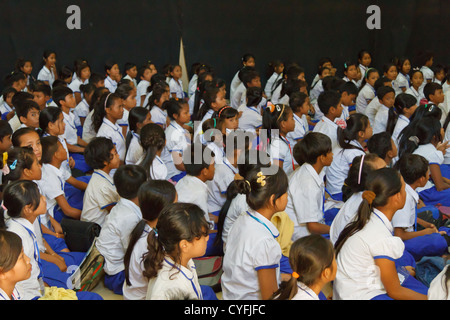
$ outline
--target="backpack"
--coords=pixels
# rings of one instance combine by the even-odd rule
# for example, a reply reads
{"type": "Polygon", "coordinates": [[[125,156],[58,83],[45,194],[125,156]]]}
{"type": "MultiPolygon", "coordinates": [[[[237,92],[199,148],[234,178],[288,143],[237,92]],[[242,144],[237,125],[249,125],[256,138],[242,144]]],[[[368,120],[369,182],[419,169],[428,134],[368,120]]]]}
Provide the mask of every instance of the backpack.
{"type": "Polygon", "coordinates": [[[221,256],[210,256],[206,257],[198,258],[193,259],[195,264],[199,282],[200,286],[201,285],[212,287],[215,292],[221,291],[220,281],[222,273],[223,257],[221,256]]]}

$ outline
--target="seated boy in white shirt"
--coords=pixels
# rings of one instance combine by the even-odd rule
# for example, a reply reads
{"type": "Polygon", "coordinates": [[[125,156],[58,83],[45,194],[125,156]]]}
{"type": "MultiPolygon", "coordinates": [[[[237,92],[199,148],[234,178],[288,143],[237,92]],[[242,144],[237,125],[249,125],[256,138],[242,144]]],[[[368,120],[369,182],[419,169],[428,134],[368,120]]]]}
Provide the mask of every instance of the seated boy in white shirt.
{"type": "Polygon", "coordinates": [[[90,142],[86,148],[85,153],[86,162],[95,170],[87,186],[83,199],[83,208],[80,220],[98,223],[101,227],[104,223],[106,217],[119,200],[119,196],[117,192],[116,187],[110,174],[111,170],[118,169],[120,164],[120,159],[115,147],[111,139],[103,137],[97,137],[90,142]]]}
{"type": "Polygon", "coordinates": [[[316,233],[324,235],[329,235],[331,222],[326,225],[325,218],[325,202],[324,167],[330,166],[333,160],[333,155],[331,141],[326,135],[316,132],[310,132],[301,140],[295,145],[293,153],[296,160],[300,167],[289,177],[288,200],[286,212],[294,223],[294,232],[292,238],[292,242],[311,233],[316,233]]]}
{"type": "Polygon", "coordinates": [[[105,259],[104,269],[105,271],[105,286],[111,290],[116,294],[123,295],[123,286],[125,279],[125,272],[124,257],[128,246],[131,233],[136,226],[142,219],[142,214],[139,206],[138,193],[140,186],[147,181],[147,174],[143,167],[135,165],[124,165],[119,167],[114,175],[114,180],[120,199],[111,211],[102,227],[100,234],[96,242],[96,246],[100,253],[105,259]]]}
{"type": "Polygon", "coordinates": [[[35,129],[35,130],[39,128],[39,118],[40,110],[38,104],[32,100],[26,100],[17,104],[16,108],[15,108],[17,116],[21,124],[20,127],[29,127],[35,129]]]}
{"type": "Polygon", "coordinates": [[[338,147],[337,133],[338,127],[334,120],[342,115],[343,108],[341,104],[341,95],[339,92],[332,90],[328,90],[321,93],[318,99],[318,105],[321,111],[324,115],[321,121],[316,124],[313,131],[325,134],[331,139],[332,147],[332,151],[338,147]]]}

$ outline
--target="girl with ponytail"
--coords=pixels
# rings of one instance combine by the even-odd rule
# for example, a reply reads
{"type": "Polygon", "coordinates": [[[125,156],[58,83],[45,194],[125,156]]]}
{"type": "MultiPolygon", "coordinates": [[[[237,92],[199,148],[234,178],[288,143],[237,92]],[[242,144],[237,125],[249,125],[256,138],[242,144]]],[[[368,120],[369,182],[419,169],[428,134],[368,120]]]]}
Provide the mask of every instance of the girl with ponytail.
{"type": "Polygon", "coordinates": [[[426,299],[426,287],[407,274],[398,275],[395,262],[402,257],[405,249],[403,241],[399,238],[393,236],[393,229],[391,221],[395,213],[405,205],[406,198],[405,183],[399,172],[390,168],[383,168],[370,173],[367,178],[366,190],[362,194],[363,199],[359,207],[356,218],[344,228],[335,244],[338,270],[333,287],[333,299],[342,300],[356,299],[361,300],[383,299],[390,300],[413,300],[426,299]]]}
{"type": "Polygon", "coordinates": [[[144,151],[143,155],[139,161],[138,159],[138,164],[144,167],[148,175],[149,179],[156,180],[166,180],[168,171],[166,166],[161,158],[160,158],[166,144],[166,138],[164,130],[158,125],[153,123],[149,123],[142,128],[140,138],[140,143],[144,151]]]}
{"type": "Polygon", "coordinates": [[[142,147],[140,143],[140,133],[142,128],[146,125],[152,122],[152,118],[149,110],[143,107],[135,107],[129,111],[128,120],[129,130],[126,136],[126,156],[125,163],[131,165],[136,164],[138,160],[142,157],[144,152],[142,147]]]}
{"type": "Polygon", "coordinates": [[[209,225],[204,216],[204,212],[196,204],[180,203],[174,203],[165,207],[160,214],[156,226],[147,236],[148,251],[143,260],[144,271],[143,275],[149,279],[146,300],[159,300],[170,299],[176,292],[191,300],[203,300],[203,294],[202,289],[198,282],[198,278],[193,259],[205,255],[208,240],[209,225]]]}

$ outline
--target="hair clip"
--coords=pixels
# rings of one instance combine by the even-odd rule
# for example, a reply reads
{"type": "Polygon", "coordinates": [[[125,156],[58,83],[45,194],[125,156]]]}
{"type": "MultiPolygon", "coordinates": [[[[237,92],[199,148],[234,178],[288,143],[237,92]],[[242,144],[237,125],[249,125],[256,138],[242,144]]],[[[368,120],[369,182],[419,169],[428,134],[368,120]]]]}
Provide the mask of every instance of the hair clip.
{"type": "Polygon", "coordinates": [[[257,183],[259,183],[263,188],[266,184],[266,176],[263,175],[262,172],[260,172],[256,175],[258,176],[257,183]]]}
{"type": "Polygon", "coordinates": [[[107,102],[109,98],[112,93],[111,93],[110,94],[109,93],[107,97],[106,97],[104,106],[106,109],[107,102]]]}
{"type": "Polygon", "coordinates": [[[9,169],[8,165],[4,165],[1,171],[2,171],[3,175],[5,175],[5,176],[9,174],[10,173],[10,169],[9,169]]]}
{"type": "Polygon", "coordinates": [[[156,228],[153,228],[154,234],[155,232],[155,237],[158,238],[158,232],[156,228]]]}
{"type": "Polygon", "coordinates": [[[299,278],[299,274],[295,272],[293,272],[292,275],[293,278],[298,279],[299,278]]]}
{"type": "Polygon", "coordinates": [[[230,106],[225,106],[219,111],[218,116],[220,119],[221,114],[223,111],[223,110],[231,108],[230,106]]]}
{"type": "Polygon", "coordinates": [[[17,159],[8,167],[12,170],[15,170],[17,163],[17,159]]]}
{"type": "Polygon", "coordinates": [[[419,138],[416,136],[410,136],[408,140],[414,143],[418,146],[420,142],[419,138]]]}
{"type": "Polygon", "coordinates": [[[346,69],[348,68],[347,63],[344,63],[345,70],[346,69]]]}
{"type": "Polygon", "coordinates": [[[365,154],[364,154],[361,159],[360,169],[359,170],[358,181],[358,185],[362,184],[361,183],[361,177],[363,165],[364,164],[365,154]]]}
{"type": "Polygon", "coordinates": [[[3,201],[1,204],[1,208],[5,211],[7,211],[7,209],[4,204],[3,201]]]}

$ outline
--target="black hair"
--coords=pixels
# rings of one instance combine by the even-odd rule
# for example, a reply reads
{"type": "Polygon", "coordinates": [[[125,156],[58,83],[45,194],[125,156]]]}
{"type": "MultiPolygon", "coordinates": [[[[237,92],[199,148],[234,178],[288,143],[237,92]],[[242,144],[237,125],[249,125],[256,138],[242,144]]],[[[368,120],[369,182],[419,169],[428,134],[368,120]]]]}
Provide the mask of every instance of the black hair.
{"type": "Polygon", "coordinates": [[[96,91],[96,87],[95,85],[91,83],[86,83],[88,84],[81,84],[80,87],[80,91],[84,96],[85,97],[90,94],[96,91]]]}
{"type": "Polygon", "coordinates": [[[245,88],[248,88],[248,83],[249,83],[255,79],[260,77],[259,73],[255,70],[252,68],[247,67],[247,72],[243,72],[240,78],[245,88]]]}
{"type": "Polygon", "coordinates": [[[441,141],[443,137],[441,135],[441,124],[439,120],[432,117],[424,117],[417,124],[407,139],[400,141],[399,150],[399,156],[402,157],[403,155],[413,153],[420,145],[424,145],[438,141],[441,141]]]}
{"type": "Polygon", "coordinates": [[[20,147],[20,138],[24,135],[28,134],[29,133],[34,133],[39,136],[38,131],[37,133],[35,129],[28,127],[22,127],[13,132],[11,139],[14,147],[20,147]]]}
{"type": "Polygon", "coordinates": [[[375,134],[368,140],[367,147],[370,153],[372,153],[377,154],[380,158],[385,159],[388,152],[393,150],[392,149],[392,139],[391,135],[387,132],[383,132],[375,134]]]}
{"type": "Polygon", "coordinates": [[[166,142],[166,138],[164,130],[158,125],[153,123],[149,123],[141,129],[140,138],[140,142],[142,147],[144,151],[144,157],[140,165],[144,168],[150,180],[152,175],[150,173],[152,169],[152,164],[157,154],[157,152],[163,150],[166,142]]]}
{"type": "Polygon", "coordinates": [[[46,164],[51,163],[52,160],[55,153],[57,152],[58,148],[58,144],[59,140],[58,137],[54,136],[47,136],[41,138],[42,152],[41,164],[46,164]]]}
{"type": "Polygon", "coordinates": [[[7,98],[9,94],[13,93],[14,94],[18,93],[16,92],[18,91],[14,88],[10,86],[6,87],[5,87],[2,92],[2,96],[4,101],[6,101],[7,98]]]}
{"type": "Polygon", "coordinates": [[[136,67],[138,66],[134,63],[128,62],[124,64],[124,68],[123,70],[125,74],[126,72],[127,71],[135,67],[136,67]]]}
{"type": "Polygon", "coordinates": [[[62,114],[62,110],[59,108],[50,106],[45,108],[40,112],[39,117],[39,127],[40,135],[43,136],[46,132],[48,128],[48,124],[56,122],[61,114],[62,114]]]}
{"type": "Polygon", "coordinates": [[[87,68],[91,69],[89,64],[85,61],[81,61],[81,62],[77,64],[75,69],[73,70],[75,70],[75,74],[79,77],[81,77],[81,72],[86,68],[87,68]]]}
{"type": "Polygon", "coordinates": [[[256,60],[255,56],[251,53],[247,53],[243,55],[242,58],[242,62],[247,62],[251,59],[254,58],[252,59],[256,60]]]}
{"type": "Polygon", "coordinates": [[[11,135],[12,137],[13,132],[12,128],[8,121],[0,119],[0,141],[4,141],[3,140],[6,136],[11,135]]]}
{"type": "Polygon", "coordinates": [[[106,72],[112,69],[114,65],[118,65],[118,63],[112,60],[109,60],[105,62],[104,67],[104,71],[106,75],[108,73],[106,72]]]}
{"type": "Polygon", "coordinates": [[[354,158],[350,167],[347,177],[344,182],[342,189],[343,197],[344,202],[350,198],[353,194],[364,191],[366,186],[367,177],[368,173],[374,170],[374,162],[381,158],[376,154],[374,153],[366,153],[368,154],[358,156],[354,158]],[[361,161],[363,161],[362,167],[361,165],[361,161]]]}
{"type": "Polygon", "coordinates": [[[126,199],[131,200],[137,197],[138,192],[139,188],[147,179],[147,174],[143,167],[136,165],[121,165],[117,170],[114,175],[113,180],[117,190],[119,196],[126,199]]]}
{"type": "Polygon", "coordinates": [[[183,161],[185,168],[186,174],[191,176],[198,177],[201,173],[203,169],[208,169],[212,164],[214,167],[213,158],[216,155],[211,150],[204,145],[200,143],[193,143],[184,151],[183,156],[183,161]],[[205,152],[207,150],[210,152],[205,152]]]}
{"type": "MultiPolygon", "coordinates": [[[[440,121],[442,117],[442,109],[433,104],[427,104],[425,105],[419,105],[413,115],[410,119],[410,123],[402,130],[398,138],[399,142],[399,146],[404,145],[409,138],[413,135],[416,127],[418,123],[420,123],[423,118],[427,117],[431,117],[440,121]]],[[[444,131],[446,126],[444,122],[444,131]]]]}
{"type": "Polygon", "coordinates": [[[405,109],[408,109],[416,105],[417,101],[415,97],[409,94],[405,93],[399,93],[395,99],[394,106],[391,108],[389,108],[389,113],[386,130],[388,132],[392,135],[394,131],[399,116],[403,114],[405,109]]]}
{"type": "Polygon", "coordinates": [[[145,107],[150,110],[151,110],[154,105],[155,105],[155,101],[159,101],[164,94],[165,94],[167,90],[168,85],[165,81],[163,82],[159,82],[155,83],[152,89],[152,93],[149,98],[148,101],[147,105],[145,107]]]}
{"type": "Polygon", "coordinates": [[[12,86],[15,82],[26,79],[26,75],[23,72],[19,71],[13,71],[13,72],[7,75],[4,80],[4,86],[12,86]]]}
{"type": "Polygon", "coordinates": [[[181,254],[179,246],[180,241],[185,240],[189,242],[208,236],[209,230],[209,224],[205,218],[205,214],[201,208],[194,204],[178,202],[165,206],[160,214],[155,228],[150,233],[147,238],[148,250],[144,257],[143,262],[144,269],[143,274],[147,279],[151,279],[157,276],[159,270],[161,269],[164,258],[168,255],[172,258],[176,265],[180,264],[181,254]]]}
{"type": "Polygon", "coordinates": [[[115,93],[104,93],[99,100],[94,106],[94,112],[92,116],[92,124],[95,131],[97,133],[101,126],[106,115],[106,111],[105,108],[111,108],[118,99],[121,99],[119,95],[115,93]]]}
{"type": "Polygon", "coordinates": [[[215,86],[213,82],[211,83],[212,85],[211,86],[207,86],[205,91],[202,96],[203,100],[204,101],[202,106],[201,106],[195,119],[198,120],[202,120],[206,113],[211,109],[212,109],[212,104],[215,103],[215,102],[220,91],[220,89],[215,86]]]}
{"type": "Polygon", "coordinates": [[[129,126],[129,130],[126,137],[126,150],[128,151],[129,146],[131,142],[133,136],[133,132],[135,133],[139,133],[137,125],[140,123],[142,124],[146,119],[149,113],[149,110],[143,107],[140,107],[136,106],[129,111],[128,122],[129,126]]]}
{"type": "Polygon", "coordinates": [[[395,90],[390,86],[381,86],[376,92],[376,94],[381,103],[381,101],[384,97],[386,95],[389,93],[394,93],[395,95],[395,90]]]}
{"type": "Polygon", "coordinates": [[[109,93],[109,90],[105,87],[100,87],[95,89],[93,94],[91,98],[91,101],[89,105],[89,112],[91,112],[99,101],[101,97],[104,93],[109,93]]]}
{"type": "Polygon", "coordinates": [[[142,80],[141,77],[143,77],[144,74],[146,70],[150,70],[150,66],[148,65],[144,65],[140,67],[139,66],[137,76],[136,78],[140,81],[142,80]]]}
{"type": "Polygon", "coordinates": [[[302,92],[294,92],[290,95],[289,104],[290,107],[294,113],[299,112],[300,109],[309,97],[308,95],[302,92]]]}
{"type": "Polygon", "coordinates": [[[170,119],[171,120],[175,120],[174,115],[179,115],[183,107],[180,100],[174,98],[170,98],[170,99],[164,102],[164,108],[167,112],[168,116],[170,119]]]}
{"type": "Polygon", "coordinates": [[[32,87],[32,91],[35,92],[41,92],[46,96],[51,97],[52,95],[52,89],[49,85],[42,81],[37,81],[33,83],[32,87]]]}
{"type": "Polygon", "coordinates": [[[277,104],[272,107],[267,106],[264,110],[262,117],[262,129],[267,130],[268,143],[270,144],[273,138],[272,134],[272,130],[279,130],[280,126],[280,122],[287,120],[290,112],[292,112],[291,108],[287,105],[281,104],[277,104]]]}
{"type": "Polygon", "coordinates": [[[132,284],[129,278],[129,267],[132,253],[136,243],[141,238],[148,221],[155,221],[163,209],[168,205],[174,202],[176,197],[176,190],[173,184],[166,180],[154,180],[146,182],[140,186],[138,193],[139,206],[142,212],[143,218],[136,226],[130,234],[130,240],[124,256],[125,274],[125,281],[130,287],[132,284]]]}
{"type": "MultiPolygon", "coordinates": [[[[19,258],[22,251],[23,246],[22,241],[19,235],[14,232],[8,231],[4,228],[0,228],[0,272],[5,273],[13,269],[15,266],[19,258]]],[[[0,209],[0,216],[3,216],[3,209],[0,209]]]]}
{"type": "Polygon", "coordinates": [[[9,181],[13,181],[20,180],[24,169],[31,169],[36,157],[32,149],[28,147],[15,147],[8,151],[8,158],[6,164],[10,169],[8,174],[4,175],[4,179],[3,183],[7,183],[9,181]]]}
{"type": "Polygon", "coordinates": [[[416,154],[407,154],[403,156],[396,162],[395,167],[401,174],[405,182],[410,185],[417,181],[419,179],[426,176],[429,169],[429,162],[423,156],[416,154]]]}
{"type": "Polygon", "coordinates": [[[206,72],[198,76],[197,87],[195,93],[193,109],[192,114],[192,120],[201,120],[203,119],[199,117],[199,114],[203,97],[206,93],[207,88],[210,87],[214,86],[213,81],[207,80],[205,79],[210,76],[212,77],[211,73],[206,72]]]}
{"type": "Polygon", "coordinates": [[[279,60],[280,59],[277,59],[270,61],[267,66],[267,68],[266,77],[268,78],[275,72],[275,68],[280,67],[278,66],[284,65],[283,61],[279,60]]]}
{"type": "Polygon", "coordinates": [[[70,67],[66,66],[62,66],[60,71],[59,74],[60,79],[64,81],[65,79],[72,78],[73,76],[73,71],[70,67]]]}
{"type": "Polygon", "coordinates": [[[59,108],[60,106],[61,108],[61,100],[64,101],[68,95],[73,95],[73,91],[68,87],[62,86],[57,86],[59,87],[54,87],[52,91],[52,96],[53,100],[59,108]]]}
{"type": "Polygon", "coordinates": [[[233,118],[239,115],[239,111],[229,106],[225,106],[213,113],[212,118],[216,118],[218,123],[217,127],[219,127],[219,129],[224,121],[224,120],[233,118]]]}
{"type": "MultiPolygon", "coordinates": [[[[7,209],[9,218],[20,218],[25,207],[30,205],[34,211],[39,207],[41,194],[38,187],[36,183],[32,181],[26,180],[19,180],[9,183],[5,188],[3,194],[3,205],[7,209]]],[[[4,211],[2,208],[1,212],[0,225],[0,229],[6,229],[4,211]]]]}
{"type": "Polygon", "coordinates": [[[28,113],[32,110],[38,110],[40,113],[40,109],[39,106],[35,101],[31,100],[25,100],[15,106],[15,110],[18,118],[20,120],[21,117],[27,118],[28,113]]]}
{"type": "Polygon", "coordinates": [[[32,100],[34,99],[34,95],[28,92],[25,92],[21,91],[19,92],[18,92],[13,96],[12,101],[13,106],[17,108],[18,105],[27,100],[32,100]]]}
{"type": "Polygon", "coordinates": [[[87,145],[84,151],[84,157],[87,164],[93,169],[103,169],[112,159],[111,151],[113,150],[115,146],[111,139],[104,137],[94,137],[87,145]]]}
{"type": "Polygon", "coordinates": [[[334,90],[329,90],[321,93],[318,98],[317,101],[320,111],[325,115],[327,115],[332,107],[335,108],[339,105],[341,98],[341,94],[338,92],[334,90]]]}
{"type": "Polygon", "coordinates": [[[130,96],[134,89],[135,91],[136,89],[134,87],[128,84],[119,84],[115,92],[121,99],[125,100],[130,96]]]}
{"type": "Polygon", "coordinates": [[[336,255],[338,255],[343,246],[348,239],[357,232],[363,229],[369,220],[372,213],[372,208],[377,208],[386,205],[388,202],[390,197],[400,192],[402,187],[402,181],[399,172],[391,168],[384,168],[370,172],[367,177],[366,190],[374,192],[376,196],[371,205],[366,199],[363,199],[358,209],[356,219],[349,223],[340,234],[335,244],[336,255]]]}
{"type": "Polygon", "coordinates": [[[258,87],[249,87],[251,88],[247,88],[246,92],[247,106],[258,106],[261,102],[263,97],[262,96],[263,92],[262,88],[258,87]]]}
{"type": "Polygon", "coordinates": [[[437,90],[441,90],[443,89],[441,84],[435,82],[431,82],[429,83],[428,83],[424,86],[423,91],[425,98],[430,101],[430,96],[435,94],[437,90]]]}
{"type": "Polygon", "coordinates": [[[327,135],[317,132],[310,132],[305,135],[305,137],[296,144],[293,149],[293,156],[295,160],[300,166],[307,163],[312,165],[316,163],[318,158],[321,156],[325,156],[332,151],[332,146],[331,139],[327,135]]]}
{"type": "Polygon", "coordinates": [[[338,127],[337,132],[337,136],[338,142],[340,146],[343,150],[348,149],[358,149],[364,152],[364,150],[358,147],[351,144],[350,142],[353,140],[357,140],[359,136],[359,132],[364,131],[370,124],[368,117],[366,115],[358,113],[349,115],[351,116],[346,120],[347,126],[345,129],[338,127]]]}
{"type": "Polygon", "coordinates": [[[89,78],[89,83],[94,84],[94,85],[101,81],[104,81],[106,79],[105,75],[97,73],[92,73],[90,79],[89,78]]]}
{"type": "Polygon", "coordinates": [[[359,89],[360,92],[365,85],[366,85],[368,77],[371,75],[369,74],[375,73],[375,72],[379,74],[378,70],[374,68],[368,68],[366,71],[365,75],[363,75],[363,80],[359,89]]]}

